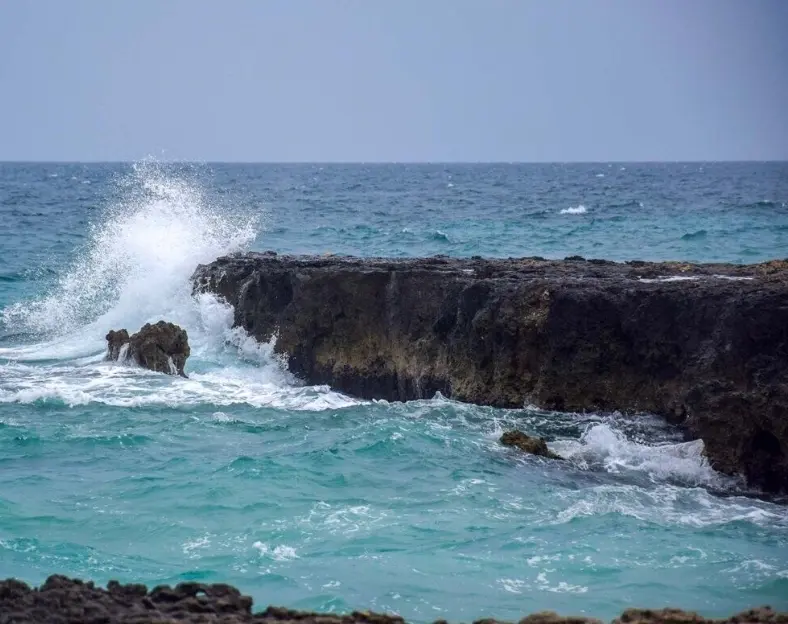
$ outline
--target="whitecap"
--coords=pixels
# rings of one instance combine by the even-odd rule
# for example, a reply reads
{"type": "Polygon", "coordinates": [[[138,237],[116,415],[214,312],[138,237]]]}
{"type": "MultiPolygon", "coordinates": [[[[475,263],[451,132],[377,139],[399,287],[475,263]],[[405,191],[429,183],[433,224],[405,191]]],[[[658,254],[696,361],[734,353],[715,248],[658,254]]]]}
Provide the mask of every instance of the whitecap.
{"type": "Polygon", "coordinates": [[[575,207],[571,207],[561,210],[559,214],[573,214],[571,215],[585,214],[587,211],[584,205],[581,204],[575,207]]]}
{"type": "Polygon", "coordinates": [[[277,545],[272,547],[268,544],[257,540],[253,545],[254,548],[258,550],[261,556],[267,557],[280,562],[293,560],[299,558],[296,549],[287,545],[277,545]]]}
{"type": "Polygon", "coordinates": [[[679,480],[683,483],[694,485],[718,485],[725,479],[711,468],[703,453],[704,446],[702,440],[674,443],[666,442],[654,444],[648,444],[628,439],[624,433],[609,423],[596,423],[587,427],[579,440],[562,440],[551,443],[551,448],[563,457],[573,461],[583,468],[600,468],[612,473],[627,471],[639,471],[647,474],[653,481],[679,480]]]}

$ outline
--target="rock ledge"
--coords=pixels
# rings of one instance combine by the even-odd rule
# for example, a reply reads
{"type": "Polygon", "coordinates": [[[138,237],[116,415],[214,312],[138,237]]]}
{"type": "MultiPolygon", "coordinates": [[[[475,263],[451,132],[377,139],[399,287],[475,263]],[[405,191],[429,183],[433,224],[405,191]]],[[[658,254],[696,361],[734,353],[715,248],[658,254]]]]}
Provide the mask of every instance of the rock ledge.
{"type": "Polygon", "coordinates": [[[286,354],[290,370],[311,384],[326,384],[355,396],[393,400],[431,398],[438,390],[446,397],[477,404],[519,408],[529,403],[550,410],[651,412],[683,426],[690,437],[702,438],[711,465],[725,474],[743,474],[752,486],[773,492],[788,491],[788,260],[748,266],[631,262],[625,264],[575,257],[560,261],[529,258],[504,260],[435,258],[401,259],[278,256],[270,252],[227,256],[195,270],[195,290],[216,293],[235,307],[235,323],[263,342],[277,335],[276,352],[286,354]]]}
{"type": "MultiPolygon", "coordinates": [[[[135,584],[123,585],[111,580],[106,590],[91,583],[56,575],[48,578],[40,588],[35,589],[17,580],[0,581],[0,624],[240,624],[244,623],[331,624],[404,624],[405,620],[399,616],[363,611],[342,615],[302,612],[274,607],[253,615],[251,598],[243,595],[234,587],[221,584],[183,583],[173,588],[169,586],[158,586],[149,591],[145,585],[135,584]]],[[[630,609],[614,620],[612,624],[788,624],[788,613],[776,613],[767,606],[743,612],[728,619],[707,619],[695,613],[674,609],[652,610],[630,609]]],[[[601,620],[585,617],[562,617],[552,612],[542,612],[522,618],[519,624],[601,624],[601,620]]],[[[478,620],[477,624],[497,624],[497,619],[478,620]]]]}

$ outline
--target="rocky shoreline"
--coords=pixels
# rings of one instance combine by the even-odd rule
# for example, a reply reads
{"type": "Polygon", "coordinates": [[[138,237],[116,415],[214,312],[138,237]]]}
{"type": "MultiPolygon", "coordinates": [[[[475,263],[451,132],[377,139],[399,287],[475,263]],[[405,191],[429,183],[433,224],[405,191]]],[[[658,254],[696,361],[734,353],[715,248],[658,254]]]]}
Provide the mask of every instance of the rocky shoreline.
{"type": "MultiPolygon", "coordinates": [[[[150,590],[143,584],[122,585],[111,580],[106,589],[87,582],[54,574],[38,589],[14,579],[0,581],[0,624],[168,624],[187,623],[196,624],[287,623],[314,624],[404,624],[405,620],[399,616],[365,611],[342,615],[302,612],[271,606],[256,614],[252,611],[253,601],[232,586],[219,584],[182,583],[175,587],[159,586],[150,590]]],[[[629,609],[613,620],[613,624],[742,624],[753,623],[788,624],[788,613],[778,613],[766,606],[742,612],[726,619],[707,619],[695,613],[674,609],[629,609]]],[[[542,612],[524,617],[519,624],[602,624],[599,619],[581,616],[562,617],[552,612],[542,612]]],[[[496,619],[482,619],[477,624],[497,624],[496,619]]],[[[444,620],[434,624],[446,624],[444,620]]]]}
{"type": "Polygon", "coordinates": [[[325,384],[358,397],[397,400],[429,398],[439,391],[447,397],[478,404],[517,408],[529,403],[550,410],[575,411],[600,410],[658,414],[683,427],[689,437],[702,438],[712,467],[726,474],[742,474],[751,486],[770,492],[788,492],[788,260],[745,266],[631,262],[621,263],[572,257],[559,262],[535,258],[493,260],[478,258],[368,259],[328,256],[281,256],[268,252],[228,256],[198,267],[193,277],[195,291],[215,292],[235,307],[235,323],[263,342],[276,336],[276,351],[286,355],[290,370],[308,383],[325,384]]]}

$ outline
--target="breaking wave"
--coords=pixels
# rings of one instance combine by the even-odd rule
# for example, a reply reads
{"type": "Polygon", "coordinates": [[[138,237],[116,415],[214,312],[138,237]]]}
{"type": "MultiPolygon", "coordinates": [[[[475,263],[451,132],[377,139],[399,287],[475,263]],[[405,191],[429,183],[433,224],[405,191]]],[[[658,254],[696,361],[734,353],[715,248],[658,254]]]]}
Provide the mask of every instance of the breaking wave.
{"type": "Polygon", "coordinates": [[[134,165],[130,173],[118,181],[119,200],[109,205],[100,220],[90,226],[89,242],[48,292],[36,300],[18,302],[2,311],[2,324],[28,340],[14,346],[0,348],[0,403],[81,405],[100,404],[118,407],[155,406],[233,405],[270,406],[286,409],[324,409],[357,403],[324,387],[303,388],[283,367],[273,352],[273,344],[260,344],[241,329],[232,327],[232,308],[208,294],[193,296],[190,278],[196,266],[226,254],[248,249],[260,228],[260,216],[214,202],[188,171],[173,172],[160,163],[145,162],[134,165]],[[103,361],[106,331],[125,327],[132,332],[162,318],[186,328],[193,353],[187,365],[190,379],[176,379],[131,367],[103,361]]]}
{"type": "Polygon", "coordinates": [[[44,297],[8,306],[2,313],[2,323],[37,337],[62,337],[84,328],[81,338],[101,339],[107,328],[122,326],[134,328],[163,315],[176,322],[185,315],[189,306],[190,290],[189,278],[197,264],[210,261],[221,255],[246,249],[256,237],[260,218],[213,202],[188,172],[175,175],[156,162],[143,162],[134,165],[130,173],[117,182],[119,198],[107,207],[101,219],[89,225],[89,243],[44,297]]]}

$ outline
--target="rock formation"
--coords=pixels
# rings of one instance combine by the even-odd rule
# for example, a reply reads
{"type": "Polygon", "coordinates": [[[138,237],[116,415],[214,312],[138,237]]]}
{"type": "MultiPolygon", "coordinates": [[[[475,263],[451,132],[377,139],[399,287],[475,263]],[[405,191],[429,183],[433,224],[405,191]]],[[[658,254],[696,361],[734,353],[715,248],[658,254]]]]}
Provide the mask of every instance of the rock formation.
{"type": "MultiPolygon", "coordinates": [[[[0,581],[0,624],[175,624],[179,623],[208,624],[405,624],[405,619],[395,615],[355,612],[346,615],[307,613],[272,606],[257,614],[252,613],[252,599],[229,585],[218,584],[182,583],[173,588],[169,586],[158,586],[149,591],[145,585],[133,584],[123,585],[111,580],[106,590],[91,583],[56,575],[48,578],[40,588],[34,589],[17,580],[0,581]]],[[[788,624],[788,613],[777,613],[766,606],[720,620],[707,619],[695,613],[674,609],[652,610],[630,609],[614,620],[612,624],[788,624]]],[[[519,624],[601,624],[601,620],[585,617],[563,617],[551,612],[542,612],[524,617],[519,624]]],[[[478,622],[497,624],[498,620],[486,619],[478,622]]]]}
{"type": "Polygon", "coordinates": [[[559,455],[549,450],[543,437],[531,437],[518,430],[514,430],[505,433],[501,436],[500,441],[502,445],[515,447],[527,453],[552,459],[562,459],[559,455]]]}
{"type": "Polygon", "coordinates": [[[215,292],[235,307],[235,323],[261,341],[277,335],[276,351],[286,354],[290,369],[309,383],[324,384],[360,397],[404,400],[434,396],[436,390],[457,400],[504,407],[520,407],[527,404],[563,411],[602,410],[655,413],[684,426],[689,436],[702,438],[712,466],[726,474],[742,473],[752,485],[770,491],[788,491],[788,261],[777,261],[751,266],[629,262],[624,264],[574,257],[561,262],[532,258],[502,260],[433,258],[423,259],[367,259],[332,257],[280,257],[270,253],[227,256],[197,269],[194,276],[195,290],[215,292]]]}
{"type": "Polygon", "coordinates": [[[130,336],[125,328],[117,331],[111,330],[106,336],[108,346],[107,359],[115,361],[123,359],[131,360],[140,366],[158,372],[180,375],[186,377],[184,370],[186,360],[190,354],[187,332],[177,325],[163,321],[159,321],[155,324],[146,324],[136,333],[130,336]]]}
{"type": "Polygon", "coordinates": [[[107,359],[113,361],[117,361],[125,357],[124,346],[128,345],[130,338],[127,329],[122,329],[120,330],[110,330],[106,336],[106,339],[108,344],[107,359]]]}

